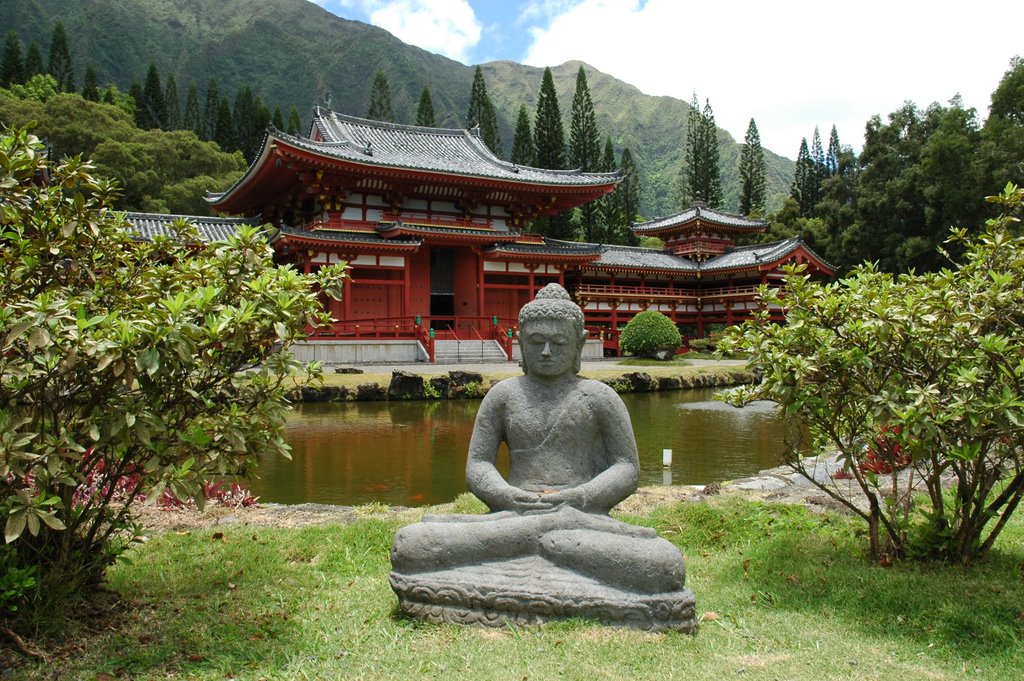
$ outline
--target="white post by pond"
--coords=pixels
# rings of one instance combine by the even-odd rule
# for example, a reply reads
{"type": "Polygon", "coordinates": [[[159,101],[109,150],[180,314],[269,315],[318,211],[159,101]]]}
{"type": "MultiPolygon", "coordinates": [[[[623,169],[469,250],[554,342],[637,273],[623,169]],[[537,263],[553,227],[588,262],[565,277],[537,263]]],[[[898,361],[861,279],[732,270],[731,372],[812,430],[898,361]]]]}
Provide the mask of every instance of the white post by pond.
{"type": "Polygon", "coordinates": [[[663,449],[663,466],[668,467],[672,465],[672,449],[663,449]]]}

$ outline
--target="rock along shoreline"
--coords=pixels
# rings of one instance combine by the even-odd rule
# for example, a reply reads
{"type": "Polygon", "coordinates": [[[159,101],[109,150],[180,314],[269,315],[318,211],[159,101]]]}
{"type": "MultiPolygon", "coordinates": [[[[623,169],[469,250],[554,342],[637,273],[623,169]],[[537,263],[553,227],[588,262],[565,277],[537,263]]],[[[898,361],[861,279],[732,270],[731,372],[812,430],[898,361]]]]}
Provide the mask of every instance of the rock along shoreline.
{"type": "MultiPolygon", "coordinates": [[[[392,371],[390,382],[386,385],[373,381],[359,384],[355,387],[339,386],[305,387],[291,394],[292,401],[312,403],[370,401],[387,401],[449,399],[481,399],[497,381],[493,380],[485,383],[483,375],[472,371],[450,371],[445,375],[425,376],[401,370],[392,371]]],[[[620,393],[637,393],[667,391],[698,388],[723,387],[754,383],[758,379],[754,373],[741,368],[718,368],[714,371],[683,374],[672,376],[653,376],[645,372],[625,372],[620,376],[600,380],[620,393]]]]}

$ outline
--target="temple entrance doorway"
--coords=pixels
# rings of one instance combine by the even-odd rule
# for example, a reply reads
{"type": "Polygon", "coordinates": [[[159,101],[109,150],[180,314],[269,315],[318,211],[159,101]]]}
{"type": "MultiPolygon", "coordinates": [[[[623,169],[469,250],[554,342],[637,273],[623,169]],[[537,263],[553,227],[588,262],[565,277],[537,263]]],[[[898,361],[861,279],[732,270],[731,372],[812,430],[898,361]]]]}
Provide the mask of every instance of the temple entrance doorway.
{"type": "Polygon", "coordinates": [[[454,251],[449,248],[432,248],[430,256],[430,314],[434,328],[439,329],[453,329],[455,311],[454,292],[455,281],[454,264],[454,251]]]}

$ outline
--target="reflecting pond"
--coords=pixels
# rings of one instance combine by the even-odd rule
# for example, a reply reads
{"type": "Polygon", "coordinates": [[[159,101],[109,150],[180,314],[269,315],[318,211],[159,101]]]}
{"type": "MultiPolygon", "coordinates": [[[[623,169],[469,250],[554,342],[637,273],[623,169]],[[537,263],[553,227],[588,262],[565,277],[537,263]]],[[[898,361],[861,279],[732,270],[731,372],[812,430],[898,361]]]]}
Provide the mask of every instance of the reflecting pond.
{"type": "MultiPolygon", "coordinates": [[[[286,438],[293,449],[293,459],[269,458],[262,461],[250,487],[262,501],[284,503],[310,502],[350,505],[379,501],[387,504],[413,506],[447,502],[466,490],[464,476],[466,453],[479,400],[451,401],[439,400],[422,402],[366,402],[298,405],[288,422],[286,438]]],[[[778,465],[789,430],[772,403],[755,403],[741,410],[713,400],[712,389],[623,395],[636,434],[641,464],[641,485],[670,484],[699,484],[741,477],[778,465]],[[673,449],[673,463],[668,469],[662,467],[662,449],[673,449]]],[[[499,464],[507,467],[507,450],[499,456],[499,464]]]]}

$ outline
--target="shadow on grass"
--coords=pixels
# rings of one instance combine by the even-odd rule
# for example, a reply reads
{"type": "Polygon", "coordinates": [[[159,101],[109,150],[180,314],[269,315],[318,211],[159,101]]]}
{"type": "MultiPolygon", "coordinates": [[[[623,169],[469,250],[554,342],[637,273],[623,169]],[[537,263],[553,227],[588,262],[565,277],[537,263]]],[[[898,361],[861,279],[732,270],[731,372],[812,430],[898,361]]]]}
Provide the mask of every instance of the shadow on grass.
{"type": "Polygon", "coordinates": [[[640,522],[657,528],[668,538],[697,557],[695,561],[708,570],[720,604],[749,613],[763,608],[840,621],[868,635],[898,643],[902,641],[943,649],[967,659],[1019,650],[1024,638],[1024,549],[1020,542],[1005,536],[986,562],[969,566],[905,562],[886,568],[871,564],[865,554],[867,542],[860,519],[839,515],[818,516],[799,506],[727,501],[719,504],[689,504],[659,509],[640,522]]]}

